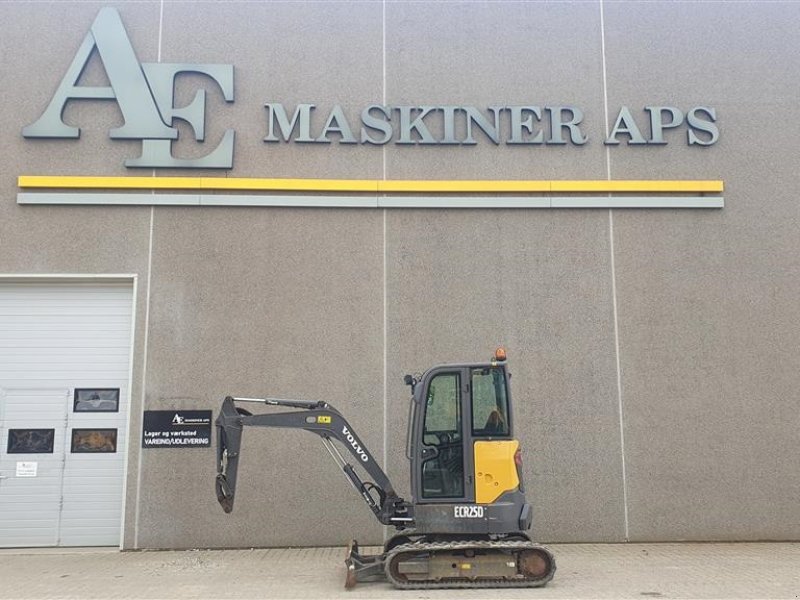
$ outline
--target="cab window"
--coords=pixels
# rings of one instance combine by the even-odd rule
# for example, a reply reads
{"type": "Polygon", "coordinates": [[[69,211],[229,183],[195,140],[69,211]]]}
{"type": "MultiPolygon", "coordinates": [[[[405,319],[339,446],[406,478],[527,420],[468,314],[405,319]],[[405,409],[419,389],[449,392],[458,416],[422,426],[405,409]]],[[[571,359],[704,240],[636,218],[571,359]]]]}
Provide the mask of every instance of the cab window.
{"type": "Polygon", "coordinates": [[[443,434],[450,436],[456,435],[460,437],[461,423],[461,409],[459,375],[454,373],[436,375],[430,382],[426,403],[426,409],[424,429],[424,443],[428,445],[438,445],[438,441],[443,434]]]}
{"type": "Polygon", "coordinates": [[[471,369],[472,408],[472,437],[500,437],[509,436],[508,407],[507,392],[505,374],[502,368],[487,368],[471,369]]]}
{"type": "Polygon", "coordinates": [[[425,404],[425,414],[423,432],[423,442],[425,446],[436,448],[431,457],[424,460],[422,464],[422,496],[426,498],[461,498],[464,494],[463,440],[462,433],[461,386],[459,373],[443,373],[435,376],[430,382],[425,404]]]}

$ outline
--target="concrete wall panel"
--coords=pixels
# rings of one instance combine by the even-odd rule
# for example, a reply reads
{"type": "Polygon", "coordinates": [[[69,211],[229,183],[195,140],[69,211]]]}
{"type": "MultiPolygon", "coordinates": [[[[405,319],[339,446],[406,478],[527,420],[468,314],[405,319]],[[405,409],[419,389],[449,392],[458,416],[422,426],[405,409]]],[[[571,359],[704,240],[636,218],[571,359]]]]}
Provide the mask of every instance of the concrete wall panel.
{"type": "MultiPolygon", "coordinates": [[[[534,536],[543,540],[617,540],[623,537],[622,486],[618,428],[610,279],[603,275],[608,272],[608,248],[601,244],[606,224],[592,213],[518,213],[514,211],[455,211],[435,216],[426,211],[405,211],[391,214],[392,231],[388,238],[388,333],[389,431],[402,432],[406,420],[408,392],[401,383],[403,373],[420,371],[439,362],[487,361],[497,345],[505,345],[509,352],[517,432],[524,452],[526,487],[535,512],[534,536]],[[573,243],[566,249],[557,242],[568,235],[573,243]]],[[[397,435],[389,441],[391,474],[407,478],[408,468],[402,449],[403,438],[397,435]]]]}
{"type": "Polygon", "coordinates": [[[660,99],[680,99],[682,110],[705,103],[717,108],[721,140],[711,148],[686,148],[685,129],[667,133],[668,147],[611,149],[613,178],[719,178],[725,181],[726,208],[721,211],[614,211],[631,536],[633,540],[797,539],[796,500],[800,480],[793,466],[798,462],[796,392],[798,329],[798,249],[797,168],[788,157],[800,132],[793,114],[800,89],[795,77],[800,47],[793,27],[800,15],[795,4],[676,3],[606,4],[606,40],[610,104],[642,107],[660,99]]]}
{"type": "MultiPolygon", "coordinates": [[[[341,409],[371,450],[379,456],[382,450],[381,355],[381,278],[379,213],[338,210],[251,209],[194,211],[168,209],[157,211],[153,271],[146,399],[148,408],[211,408],[215,414],[224,395],[322,399],[341,409]]],[[[146,547],[326,545],[344,544],[354,534],[371,543],[380,540],[380,532],[365,505],[327,454],[317,436],[301,431],[250,428],[246,431],[235,512],[224,515],[213,493],[213,450],[154,450],[143,453],[140,544],[146,547]]]]}

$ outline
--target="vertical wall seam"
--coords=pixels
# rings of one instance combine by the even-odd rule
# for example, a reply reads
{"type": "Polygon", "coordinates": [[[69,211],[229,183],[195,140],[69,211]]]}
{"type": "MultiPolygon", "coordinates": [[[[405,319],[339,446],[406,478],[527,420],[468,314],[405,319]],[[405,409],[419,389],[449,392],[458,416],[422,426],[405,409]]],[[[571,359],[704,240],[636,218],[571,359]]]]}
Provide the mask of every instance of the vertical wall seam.
{"type": "MultiPolygon", "coordinates": [[[[133,274],[132,279],[132,291],[131,308],[129,361],[127,385],[127,405],[125,423],[125,456],[123,470],[123,476],[119,549],[121,550],[125,547],[127,530],[128,490],[128,478],[130,471],[130,461],[132,444],[131,443],[132,419],[134,399],[133,393],[134,383],[135,348],[137,343],[136,326],[138,321],[137,314],[139,307],[138,297],[139,283],[139,274],[133,274]]],[[[134,503],[134,512],[136,507],[134,503]]]]}
{"type": "MultiPolygon", "coordinates": [[[[385,207],[382,211],[382,269],[383,279],[382,283],[383,317],[382,330],[383,340],[383,465],[384,470],[388,471],[388,443],[387,439],[388,431],[388,356],[387,352],[388,338],[387,293],[387,210],[385,207]]],[[[386,106],[386,0],[382,1],[382,104],[386,106]]],[[[387,174],[386,157],[386,146],[382,145],[382,177],[385,181],[387,174]]],[[[388,531],[383,527],[384,540],[388,539],[388,531]]]]}
{"type": "MultiPolygon", "coordinates": [[[[626,461],[625,452],[625,435],[620,352],[618,304],[616,280],[613,209],[609,209],[608,215],[609,219],[609,244],[614,334],[615,358],[619,427],[623,505],[624,529],[624,540],[629,542],[629,516],[626,461]]],[[[605,131],[609,133],[607,66],[605,38],[604,0],[600,0],[601,51],[604,106],[605,131]]],[[[606,145],[606,163],[607,179],[611,181],[611,167],[610,148],[606,145]]]]}
{"type": "Polygon", "coordinates": [[[163,27],[164,1],[165,0],[160,0],[159,25],[158,37],[157,54],[157,62],[161,63],[162,53],[163,27]]]}
{"type": "MultiPolygon", "coordinates": [[[[148,249],[148,258],[146,288],[143,349],[140,407],[140,427],[143,427],[143,417],[145,405],[149,332],[149,321],[151,286],[152,258],[154,221],[154,214],[155,206],[150,206],[150,219],[148,249]]],[[[141,501],[140,495],[142,478],[142,449],[138,448],[136,496],[134,531],[134,549],[139,549],[139,528],[141,501]]]]}
{"type": "MultiPolygon", "coordinates": [[[[149,319],[151,292],[151,282],[153,247],[155,205],[150,207],[150,215],[148,245],[148,254],[146,288],[143,346],[140,410],[140,427],[143,427],[143,418],[145,406],[148,349],[149,337],[149,319]]],[[[134,523],[134,549],[139,549],[139,530],[141,499],[142,465],[142,449],[138,448],[138,452],[135,514],[134,523]]],[[[164,9],[164,0],[160,0],[159,9],[159,18],[157,52],[157,62],[161,63],[162,55],[163,25],[164,9]]],[[[153,168],[152,177],[156,177],[156,172],[153,168]]]]}

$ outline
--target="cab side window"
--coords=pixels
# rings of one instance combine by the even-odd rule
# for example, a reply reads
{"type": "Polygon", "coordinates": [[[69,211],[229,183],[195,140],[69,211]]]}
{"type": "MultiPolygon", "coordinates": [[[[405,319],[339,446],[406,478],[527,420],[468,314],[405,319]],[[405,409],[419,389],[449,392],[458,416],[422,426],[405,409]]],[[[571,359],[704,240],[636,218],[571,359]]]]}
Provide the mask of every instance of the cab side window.
{"type": "Polygon", "coordinates": [[[452,436],[461,436],[461,409],[459,375],[454,373],[436,375],[431,381],[426,402],[426,411],[424,429],[424,443],[428,445],[438,445],[441,435],[446,434],[452,436]]]}
{"type": "Polygon", "coordinates": [[[475,368],[471,372],[472,408],[472,437],[503,437],[509,435],[508,414],[508,405],[505,374],[502,368],[475,368]]]}

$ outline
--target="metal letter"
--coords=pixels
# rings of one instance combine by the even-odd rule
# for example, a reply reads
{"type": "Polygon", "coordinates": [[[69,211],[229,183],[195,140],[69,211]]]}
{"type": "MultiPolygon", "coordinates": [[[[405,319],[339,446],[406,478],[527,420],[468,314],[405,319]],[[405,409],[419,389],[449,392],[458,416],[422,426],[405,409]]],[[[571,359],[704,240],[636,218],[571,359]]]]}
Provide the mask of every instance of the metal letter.
{"type": "Polygon", "coordinates": [[[233,65],[211,64],[181,64],[159,63],[146,63],[142,66],[164,122],[172,126],[175,118],[180,119],[190,124],[195,133],[195,140],[204,141],[205,119],[205,90],[198,90],[192,102],[187,106],[180,108],[174,107],[174,83],[177,75],[183,73],[198,73],[209,77],[215,81],[219,86],[226,102],[234,102],[234,88],[233,65]]]}
{"type": "Polygon", "coordinates": [[[23,129],[23,136],[27,138],[79,138],[81,129],[68,126],[62,121],[62,113],[70,99],[116,99],[125,123],[122,127],[110,130],[110,137],[114,139],[177,139],[178,131],[168,127],[162,120],[117,10],[112,8],[101,8],[46,110],[37,121],[23,129]],[[95,47],[108,77],[111,87],[99,87],[77,86],[78,82],[95,47]]]}
{"type": "Polygon", "coordinates": [[[550,114],[550,137],[547,141],[547,144],[566,144],[562,136],[562,128],[569,128],[571,142],[576,145],[583,145],[588,141],[588,137],[583,134],[580,130],[579,125],[583,119],[583,113],[579,108],[570,106],[560,106],[556,107],[544,107],[550,114]],[[572,115],[570,120],[564,122],[563,117],[565,112],[569,112],[572,115]]]}
{"type": "Polygon", "coordinates": [[[665,106],[648,106],[644,109],[650,113],[651,137],[649,144],[660,145],[664,145],[667,143],[663,137],[663,130],[667,128],[675,128],[682,124],[684,117],[683,112],[676,108],[665,106]],[[663,123],[663,112],[668,112],[671,120],[667,123],[663,123]]]}
{"type": "Polygon", "coordinates": [[[294,140],[300,142],[312,143],[316,140],[310,136],[310,118],[311,112],[314,108],[314,104],[298,104],[293,115],[291,122],[289,121],[285,110],[282,104],[278,103],[266,103],[265,107],[268,113],[268,134],[263,141],[268,142],[278,142],[279,140],[274,133],[274,123],[277,120],[283,140],[288,142],[299,119],[299,137],[294,140]]]}
{"type": "Polygon", "coordinates": [[[443,113],[444,136],[440,143],[444,145],[456,145],[460,143],[455,137],[455,114],[459,107],[450,105],[438,107],[443,113]]]}
{"type": "Polygon", "coordinates": [[[431,112],[438,108],[434,106],[411,107],[413,106],[399,106],[395,108],[400,112],[400,137],[396,143],[399,144],[437,144],[424,122],[424,118],[431,112]],[[412,140],[411,135],[415,129],[420,137],[419,142],[412,140]],[[420,112],[412,121],[411,116],[412,110],[420,112]]]}
{"type": "Polygon", "coordinates": [[[534,127],[533,120],[541,121],[541,112],[539,107],[535,106],[512,106],[507,108],[511,114],[511,137],[506,144],[541,144],[543,141],[543,131],[538,131],[534,138],[528,139],[523,139],[523,129],[531,135],[534,131],[534,127]],[[523,116],[527,113],[529,113],[524,121],[523,116]]]}
{"type": "Polygon", "coordinates": [[[477,143],[472,136],[472,124],[475,123],[487,136],[495,145],[499,144],[499,113],[502,108],[497,106],[488,108],[493,114],[495,122],[491,125],[484,115],[474,107],[466,106],[461,109],[466,113],[467,136],[463,143],[466,145],[474,145],[477,143]]]}
{"type": "Polygon", "coordinates": [[[363,110],[361,114],[361,119],[363,126],[361,130],[361,142],[378,145],[384,145],[391,139],[393,132],[392,126],[389,122],[391,119],[391,109],[380,105],[370,105],[363,110]],[[384,134],[382,138],[377,140],[370,137],[366,128],[382,132],[384,134]],[[370,115],[371,110],[376,110],[380,112],[384,115],[385,119],[380,119],[370,115]]]}
{"type": "Polygon", "coordinates": [[[352,131],[342,110],[339,105],[334,105],[328,117],[321,135],[315,141],[328,144],[332,141],[327,138],[328,132],[338,133],[341,135],[340,144],[355,144],[356,140],[352,133],[352,131]]]}
{"type": "Polygon", "coordinates": [[[630,135],[629,145],[637,145],[648,144],[640,131],[627,106],[623,106],[620,111],[614,125],[611,133],[604,143],[607,145],[616,145],[620,143],[616,136],[621,133],[630,135]]]}
{"type": "Polygon", "coordinates": [[[712,107],[706,107],[700,106],[692,109],[688,114],[687,121],[690,128],[688,132],[688,145],[694,145],[709,146],[715,144],[719,138],[719,130],[715,123],[716,119],[716,110],[712,107]],[[709,139],[703,140],[696,135],[694,130],[702,131],[710,135],[709,139]],[[704,119],[698,113],[700,112],[705,113],[710,119],[704,119]]]}
{"type": "MultiPolygon", "coordinates": [[[[227,102],[232,102],[234,97],[233,72],[233,65],[201,65],[158,63],[144,63],[142,67],[163,118],[167,124],[174,125],[174,120],[179,119],[188,123],[193,129],[195,139],[202,142],[205,138],[205,90],[198,90],[192,102],[185,107],[177,108],[173,106],[175,77],[181,73],[197,73],[205,75],[217,82],[227,102]]],[[[201,158],[190,159],[174,158],[171,153],[171,142],[167,140],[143,140],[142,155],[138,158],[124,161],[127,167],[146,168],[172,167],[177,168],[224,168],[229,169],[233,167],[234,131],[229,129],[225,133],[221,142],[212,152],[201,158]]]]}

